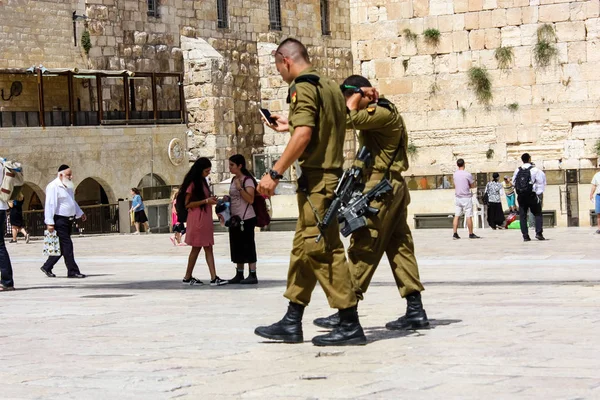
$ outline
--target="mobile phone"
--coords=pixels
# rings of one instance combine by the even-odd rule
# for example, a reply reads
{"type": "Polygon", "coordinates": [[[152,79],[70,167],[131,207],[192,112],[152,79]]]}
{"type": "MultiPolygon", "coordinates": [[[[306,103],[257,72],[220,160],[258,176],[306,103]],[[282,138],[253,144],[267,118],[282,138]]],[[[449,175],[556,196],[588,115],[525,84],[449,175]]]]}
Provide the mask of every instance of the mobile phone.
{"type": "Polygon", "coordinates": [[[277,124],[276,120],[272,117],[270,111],[267,109],[263,108],[259,108],[259,111],[260,113],[266,121],[268,121],[269,124],[274,125],[276,126],[277,124]]]}

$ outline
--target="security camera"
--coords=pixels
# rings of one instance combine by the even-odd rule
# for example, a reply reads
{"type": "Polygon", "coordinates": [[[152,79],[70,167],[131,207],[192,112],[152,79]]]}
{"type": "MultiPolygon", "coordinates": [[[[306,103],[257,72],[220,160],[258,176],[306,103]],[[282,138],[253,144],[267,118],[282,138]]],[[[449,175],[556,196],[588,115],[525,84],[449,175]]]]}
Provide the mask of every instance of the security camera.
{"type": "Polygon", "coordinates": [[[34,66],[32,66],[28,68],[27,67],[26,72],[27,74],[31,74],[35,73],[36,67],[34,66]]]}
{"type": "Polygon", "coordinates": [[[41,64],[40,64],[39,68],[42,74],[44,74],[48,72],[48,69],[46,68],[41,64]]]}

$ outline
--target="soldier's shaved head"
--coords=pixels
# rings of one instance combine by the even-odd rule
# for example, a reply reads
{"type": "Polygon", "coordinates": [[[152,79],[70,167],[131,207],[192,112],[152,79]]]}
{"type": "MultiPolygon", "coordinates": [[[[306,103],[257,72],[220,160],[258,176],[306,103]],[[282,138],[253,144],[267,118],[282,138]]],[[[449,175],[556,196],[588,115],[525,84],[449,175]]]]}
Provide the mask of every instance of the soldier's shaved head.
{"type": "Polygon", "coordinates": [[[301,62],[310,63],[310,59],[306,48],[301,42],[292,38],[288,38],[281,42],[276,51],[278,53],[282,56],[290,59],[295,62],[301,62]]]}

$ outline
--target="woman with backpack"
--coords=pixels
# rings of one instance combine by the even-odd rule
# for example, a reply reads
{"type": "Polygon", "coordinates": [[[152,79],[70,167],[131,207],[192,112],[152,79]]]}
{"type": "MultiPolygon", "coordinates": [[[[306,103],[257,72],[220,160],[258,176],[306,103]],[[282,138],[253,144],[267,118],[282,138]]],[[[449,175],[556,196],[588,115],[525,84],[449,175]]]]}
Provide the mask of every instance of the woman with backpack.
{"type": "Polygon", "coordinates": [[[229,284],[257,284],[256,267],[257,258],[254,231],[257,224],[257,216],[253,206],[256,196],[260,196],[256,191],[257,182],[251,173],[247,170],[245,158],[240,154],[229,157],[229,170],[234,175],[232,179],[229,192],[231,217],[229,231],[231,261],[237,265],[235,277],[229,280],[229,284]],[[249,266],[249,275],[244,280],[244,266],[247,262],[249,266]]]}
{"type": "Polygon", "coordinates": [[[501,191],[503,191],[503,184],[498,182],[499,177],[499,173],[495,172],[493,175],[493,180],[487,183],[485,191],[488,199],[488,213],[487,220],[490,227],[494,230],[498,228],[502,229],[505,220],[501,202],[501,191]]]}
{"type": "Polygon", "coordinates": [[[180,187],[175,203],[179,221],[187,221],[185,243],[192,247],[188,260],[187,268],[182,283],[192,285],[203,285],[202,281],[193,277],[192,274],[200,251],[204,248],[205,256],[211,277],[210,286],[223,286],[228,282],[219,278],[216,273],[213,248],[214,244],[214,231],[212,215],[212,206],[217,204],[217,199],[212,195],[206,179],[210,173],[212,165],[208,158],[201,157],[194,163],[180,187]]]}

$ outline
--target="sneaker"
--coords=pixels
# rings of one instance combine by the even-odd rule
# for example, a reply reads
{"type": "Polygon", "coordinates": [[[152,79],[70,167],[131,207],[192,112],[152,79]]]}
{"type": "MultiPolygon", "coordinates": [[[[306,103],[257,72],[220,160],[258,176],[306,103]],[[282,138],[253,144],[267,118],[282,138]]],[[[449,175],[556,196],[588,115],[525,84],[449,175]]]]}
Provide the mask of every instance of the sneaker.
{"type": "Polygon", "coordinates": [[[249,276],[241,281],[240,284],[258,284],[256,273],[252,274],[252,272],[249,276]]]}
{"type": "Polygon", "coordinates": [[[27,245],[30,241],[30,237],[28,233],[25,235],[25,242],[27,245]]]}
{"type": "Polygon", "coordinates": [[[139,230],[138,232],[135,232],[131,235],[139,235],[140,234],[139,230]]]}
{"type": "Polygon", "coordinates": [[[182,281],[183,284],[194,285],[203,285],[205,284],[201,281],[193,277],[187,279],[184,278],[182,281]]]}
{"type": "Polygon", "coordinates": [[[469,234],[469,239],[480,239],[480,237],[474,234],[469,234]]]}
{"type": "Polygon", "coordinates": [[[146,234],[150,234],[151,233],[151,229],[149,228],[146,232],[146,234]]]}
{"type": "Polygon", "coordinates": [[[541,234],[536,234],[536,236],[535,236],[537,240],[543,241],[546,240],[544,236],[541,234]]]}
{"type": "Polygon", "coordinates": [[[454,233],[453,235],[453,239],[455,240],[460,239],[460,235],[459,237],[458,233],[454,233]]]}
{"type": "Polygon", "coordinates": [[[227,280],[223,280],[217,276],[216,275],[215,279],[211,280],[210,283],[211,286],[220,286],[228,284],[228,282],[227,280]]]}
{"type": "Polygon", "coordinates": [[[524,236],[523,238],[524,242],[528,242],[532,240],[531,239],[529,236],[524,236]]]}
{"type": "Polygon", "coordinates": [[[12,239],[8,242],[11,243],[17,243],[17,240],[12,240],[12,239]]]}

